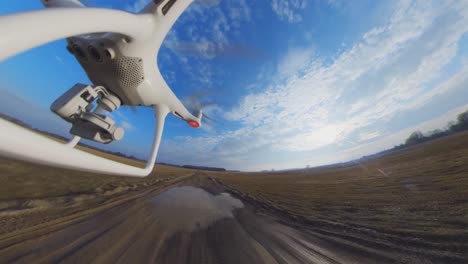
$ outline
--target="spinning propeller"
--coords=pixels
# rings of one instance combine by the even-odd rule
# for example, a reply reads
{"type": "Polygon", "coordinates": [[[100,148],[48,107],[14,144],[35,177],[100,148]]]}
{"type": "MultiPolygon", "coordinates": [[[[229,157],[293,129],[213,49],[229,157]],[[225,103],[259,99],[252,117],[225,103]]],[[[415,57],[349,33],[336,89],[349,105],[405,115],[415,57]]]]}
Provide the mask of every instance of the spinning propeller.
{"type": "Polygon", "coordinates": [[[200,116],[204,121],[210,123],[221,124],[221,122],[213,117],[209,114],[208,115],[209,110],[220,105],[220,103],[214,100],[208,100],[207,98],[215,94],[215,91],[206,90],[204,91],[200,91],[193,94],[183,99],[184,104],[190,112],[196,116],[200,116]]]}

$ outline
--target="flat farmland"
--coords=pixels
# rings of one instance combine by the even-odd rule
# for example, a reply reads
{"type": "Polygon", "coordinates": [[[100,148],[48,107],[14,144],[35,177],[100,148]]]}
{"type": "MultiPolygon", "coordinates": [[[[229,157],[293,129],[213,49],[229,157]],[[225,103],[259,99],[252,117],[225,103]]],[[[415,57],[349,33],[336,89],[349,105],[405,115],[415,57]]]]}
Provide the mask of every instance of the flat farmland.
{"type": "Polygon", "coordinates": [[[456,254],[465,255],[468,250],[468,133],[465,132],[376,158],[369,159],[349,166],[281,172],[259,173],[210,173],[239,196],[259,203],[265,208],[286,216],[293,222],[300,222],[305,229],[312,229],[319,233],[356,244],[364,245],[375,250],[398,250],[416,252],[432,251],[443,255],[449,251],[456,254]]]}
{"type": "MultiPolygon", "coordinates": [[[[301,170],[273,172],[213,172],[158,165],[148,177],[136,178],[94,174],[36,165],[5,158],[0,161],[0,260],[15,260],[19,263],[39,257],[52,260],[75,261],[85,256],[91,259],[102,257],[106,263],[114,263],[123,254],[129,259],[154,260],[160,263],[175,263],[180,260],[181,254],[193,263],[215,263],[219,260],[258,263],[316,263],[466,263],[468,248],[468,133],[461,133],[410,148],[348,164],[301,170]],[[231,216],[214,222],[207,228],[198,227],[194,232],[181,231],[179,226],[171,224],[171,233],[160,221],[165,218],[170,223],[184,219],[184,224],[191,225],[212,210],[205,211],[202,201],[209,196],[208,205],[218,204],[232,196],[236,204],[242,204],[243,208],[234,210],[231,216]],[[121,244],[133,244],[132,236],[147,232],[147,224],[152,231],[137,241],[138,247],[121,248],[121,244]],[[109,248],[109,240],[114,240],[113,236],[126,238],[109,248]],[[167,207],[153,203],[154,199],[169,202],[167,207]],[[96,240],[88,240],[88,235],[96,233],[96,240]],[[176,189],[189,185],[199,189],[176,189]],[[182,211],[194,214],[180,218],[182,211]],[[161,209],[168,210],[166,217],[160,215],[161,209]],[[107,253],[103,256],[101,248],[105,248],[107,253]],[[142,253],[141,246],[148,250],[142,253]],[[159,245],[155,252],[155,242],[159,245]]],[[[143,162],[124,158],[82,147],[85,151],[136,166],[144,166],[143,162]]]]}

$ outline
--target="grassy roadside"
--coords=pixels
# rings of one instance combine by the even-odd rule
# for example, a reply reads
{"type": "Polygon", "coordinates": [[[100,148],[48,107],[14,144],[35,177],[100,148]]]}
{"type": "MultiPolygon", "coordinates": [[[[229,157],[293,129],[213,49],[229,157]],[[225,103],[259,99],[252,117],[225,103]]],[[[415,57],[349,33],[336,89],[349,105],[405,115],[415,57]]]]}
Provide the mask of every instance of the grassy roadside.
{"type": "MultiPolygon", "coordinates": [[[[103,175],[85,172],[61,169],[45,166],[32,164],[14,160],[6,159],[0,160],[0,201],[20,199],[36,199],[72,195],[102,193],[114,191],[121,189],[131,188],[135,189],[141,186],[147,186],[155,184],[160,181],[192,173],[193,170],[172,167],[161,165],[156,165],[154,170],[149,176],[140,178],[134,177],[124,177],[108,175],[103,175]]],[[[137,165],[142,162],[127,159],[105,153],[98,153],[94,150],[89,150],[95,154],[133,165],[137,165]]]]}
{"type": "MultiPolygon", "coordinates": [[[[183,176],[192,174],[193,170],[179,168],[161,165],[156,165],[154,170],[149,176],[140,178],[134,177],[126,177],[98,174],[62,169],[34,164],[8,159],[0,159],[0,236],[23,230],[37,226],[41,226],[49,222],[75,215],[79,215],[94,208],[100,208],[105,205],[136,195],[158,190],[179,180],[183,176]]],[[[84,147],[79,147],[80,149],[102,157],[135,166],[144,166],[143,162],[124,158],[84,147]]]]}
{"type": "MultiPolygon", "coordinates": [[[[153,185],[159,181],[193,173],[193,170],[160,165],[156,165],[154,170],[149,176],[140,178],[136,177],[123,177],[91,173],[62,169],[34,164],[0,157],[0,202],[8,200],[29,199],[37,199],[71,195],[105,193],[130,188],[135,189],[141,186],[153,185]]],[[[145,162],[111,154],[95,149],[79,145],[75,147],[82,151],[111,160],[137,167],[143,168],[146,164],[145,162]]],[[[47,133],[35,130],[29,127],[19,124],[22,127],[42,136],[59,142],[64,143],[63,139],[47,133]]],[[[0,203],[0,210],[3,208],[0,203]]],[[[18,124],[18,120],[13,122],[18,124]]]]}

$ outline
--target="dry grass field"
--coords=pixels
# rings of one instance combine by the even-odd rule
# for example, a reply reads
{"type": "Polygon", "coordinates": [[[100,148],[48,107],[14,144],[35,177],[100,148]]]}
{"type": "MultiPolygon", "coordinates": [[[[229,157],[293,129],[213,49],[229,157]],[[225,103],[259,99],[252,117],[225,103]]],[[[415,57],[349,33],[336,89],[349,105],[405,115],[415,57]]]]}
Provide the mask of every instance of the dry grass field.
{"type": "MultiPolygon", "coordinates": [[[[0,210],[2,209],[1,202],[18,199],[34,199],[81,194],[91,194],[125,188],[131,188],[135,189],[139,186],[145,186],[152,185],[160,181],[188,174],[193,173],[193,170],[162,165],[156,165],[154,170],[149,176],[141,178],[133,177],[123,177],[108,175],[99,175],[92,173],[61,169],[18,161],[0,157],[0,210]]],[[[77,145],[77,149],[108,159],[133,166],[144,168],[146,163],[142,161],[126,158],[83,146],[77,145]]],[[[34,133],[36,133],[53,140],[64,143],[64,140],[43,132],[24,127],[34,133]]]]}
{"type": "MultiPolygon", "coordinates": [[[[155,189],[168,184],[173,180],[182,176],[193,174],[194,170],[172,167],[158,164],[150,175],[142,178],[134,177],[123,177],[108,175],[101,175],[92,173],[61,169],[18,161],[0,157],[0,235],[45,223],[51,220],[73,214],[132,195],[155,189]]],[[[135,166],[144,167],[144,162],[125,158],[82,146],[77,147],[82,150],[109,159],[135,166]]]]}
{"type": "Polygon", "coordinates": [[[337,236],[357,243],[373,241],[375,247],[392,249],[424,251],[424,249],[437,250],[442,254],[449,252],[460,255],[468,254],[468,133],[465,132],[398,152],[363,162],[353,166],[272,173],[210,173],[232,189],[239,191],[238,195],[261,203],[267,208],[284,214],[324,234],[337,236]]]}
{"type": "MultiPolygon", "coordinates": [[[[147,177],[142,178],[130,177],[123,177],[107,175],[99,175],[91,173],[59,169],[45,166],[31,164],[9,159],[2,159],[0,162],[0,201],[20,199],[34,199],[83,194],[93,194],[97,192],[103,192],[115,190],[118,188],[137,188],[140,186],[148,186],[153,185],[160,181],[169,179],[183,175],[191,174],[194,170],[173,167],[162,165],[156,165],[155,170],[147,177]]],[[[131,160],[115,156],[105,153],[100,153],[100,156],[106,156],[125,163],[136,165],[140,164],[141,162],[131,160]]]]}
{"type": "MultiPolygon", "coordinates": [[[[348,247],[352,251],[364,251],[381,257],[387,254],[402,254],[406,256],[419,256],[444,262],[466,259],[468,250],[468,131],[348,166],[266,173],[222,172],[197,172],[196,176],[204,175],[212,177],[235,196],[252,205],[258,210],[273,213],[280,221],[321,238],[348,247]]],[[[0,163],[0,235],[44,223],[52,219],[72,214],[130,194],[160,189],[163,184],[167,187],[187,175],[194,175],[194,170],[158,165],[153,173],[145,178],[136,178],[102,175],[52,168],[3,158],[0,163]]],[[[102,153],[92,149],[81,148],[95,154],[136,166],[143,166],[142,162],[102,153]]],[[[401,259],[398,261],[413,263],[414,259],[401,259]]]]}

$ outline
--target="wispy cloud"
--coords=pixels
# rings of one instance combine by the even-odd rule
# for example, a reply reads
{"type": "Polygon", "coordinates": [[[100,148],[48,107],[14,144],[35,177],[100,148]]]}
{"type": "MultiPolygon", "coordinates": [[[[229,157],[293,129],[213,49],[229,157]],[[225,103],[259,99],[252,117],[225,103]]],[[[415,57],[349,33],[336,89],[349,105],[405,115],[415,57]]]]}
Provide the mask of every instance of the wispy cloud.
{"type": "Polygon", "coordinates": [[[214,51],[218,51],[225,47],[229,46],[233,34],[240,29],[242,23],[251,21],[251,11],[249,6],[245,0],[238,1],[227,1],[212,5],[208,5],[201,3],[194,2],[186,11],[177,22],[175,29],[170,32],[165,41],[165,45],[183,57],[189,43],[194,45],[189,49],[196,49],[204,58],[213,58],[214,51]]]}
{"type": "MultiPolygon", "coordinates": [[[[241,123],[241,128],[227,132],[221,136],[196,138],[180,138],[181,145],[190,140],[195,149],[200,143],[200,152],[208,151],[207,156],[198,156],[199,161],[216,160],[222,164],[244,164],[254,157],[258,160],[259,154],[283,152],[287,153],[308,152],[331,145],[346,146],[346,142],[367,141],[374,142],[392,131],[375,130],[375,125],[382,127],[398,114],[423,107],[442,95],[467,85],[467,67],[463,65],[451,68],[450,74],[444,69],[456,61],[459,41],[468,30],[467,2],[400,1],[395,7],[386,24],[369,29],[356,44],[351,45],[331,62],[326,62],[311,49],[291,48],[277,66],[275,77],[267,83],[263,82],[253,84],[257,89],[242,98],[237,106],[225,113],[225,119],[241,123]]],[[[365,151],[378,151],[381,145],[374,145],[365,151]]],[[[281,4],[279,1],[275,1],[278,8],[281,4]]],[[[301,2],[295,1],[298,6],[302,6],[301,2]]]]}
{"type": "MultiPolygon", "coordinates": [[[[217,71],[210,63],[211,60],[219,56],[233,54],[234,57],[244,52],[241,48],[237,47],[236,38],[240,36],[240,27],[252,20],[252,15],[248,2],[244,0],[238,1],[221,1],[208,4],[201,2],[194,2],[189,7],[182,15],[167,36],[163,44],[163,46],[173,52],[160,57],[161,65],[171,65],[174,61],[178,61],[178,67],[182,66],[181,71],[189,75],[193,83],[209,87],[213,86],[213,74],[217,71]]],[[[164,72],[164,68],[160,69],[164,72]]]]}
{"type": "Polygon", "coordinates": [[[118,110],[111,113],[108,113],[114,120],[116,123],[116,125],[120,126],[126,130],[127,131],[132,131],[136,129],[136,127],[132,124],[130,120],[121,110],[118,110]]]}
{"type": "Polygon", "coordinates": [[[290,76],[297,74],[301,74],[302,71],[309,68],[313,58],[314,52],[312,48],[291,48],[288,52],[283,58],[280,62],[277,67],[277,71],[281,77],[285,77],[290,76]]]}
{"type": "MultiPolygon", "coordinates": [[[[286,144],[274,144],[286,150],[312,149],[342,140],[357,129],[361,129],[378,121],[387,120],[413,102],[415,98],[429,98],[436,86],[428,86],[429,83],[436,81],[443,67],[452,61],[457,51],[457,43],[464,33],[468,31],[466,18],[457,9],[449,8],[439,10],[440,6],[424,3],[408,5],[403,4],[397,8],[388,25],[383,28],[373,29],[364,35],[362,41],[340,55],[331,65],[327,66],[309,52],[310,56],[296,55],[297,50],[290,50],[278,68],[280,73],[290,73],[283,79],[278,80],[262,92],[247,95],[236,108],[226,114],[227,119],[241,120],[244,125],[255,128],[268,126],[286,144]],[[357,94],[365,95],[357,89],[368,89],[368,95],[353,100],[349,100],[357,94]],[[442,31],[446,33],[438,39],[428,39],[442,31]],[[375,75],[381,76],[381,80],[378,84],[371,82],[375,75]],[[432,23],[436,20],[441,21],[447,20],[443,25],[432,23]],[[349,115],[346,109],[350,104],[353,115],[349,115]],[[415,49],[419,49],[419,55],[414,55],[415,49]],[[457,21],[451,21],[454,16],[457,21]]],[[[419,106],[429,101],[420,101],[419,106]]]]}
{"type": "Polygon", "coordinates": [[[303,0],[272,0],[271,5],[271,7],[275,14],[282,20],[284,20],[290,23],[294,23],[302,21],[303,18],[301,13],[306,7],[306,5],[307,1],[303,0]]]}
{"type": "Polygon", "coordinates": [[[373,131],[371,132],[363,132],[359,134],[359,140],[362,141],[367,141],[371,139],[375,138],[381,135],[381,132],[379,131],[373,131]]]}
{"type": "Polygon", "coordinates": [[[134,130],[135,128],[132,124],[127,121],[122,121],[120,125],[126,130],[134,130]]]}

